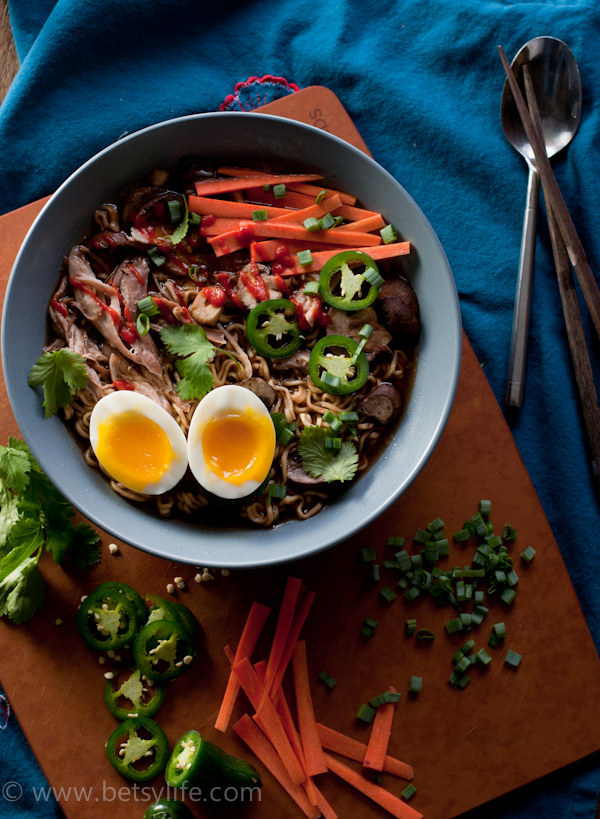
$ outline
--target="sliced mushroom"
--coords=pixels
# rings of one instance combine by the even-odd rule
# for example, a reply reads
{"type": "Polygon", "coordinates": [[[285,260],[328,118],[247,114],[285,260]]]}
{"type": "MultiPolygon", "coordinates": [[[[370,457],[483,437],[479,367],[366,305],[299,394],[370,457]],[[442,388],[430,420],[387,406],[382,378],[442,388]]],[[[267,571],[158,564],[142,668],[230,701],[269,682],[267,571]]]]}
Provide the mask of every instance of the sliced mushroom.
{"type": "Polygon", "coordinates": [[[399,390],[395,386],[388,382],[384,382],[376,387],[371,393],[360,401],[357,405],[357,409],[360,413],[373,418],[379,423],[383,425],[387,425],[398,418],[402,409],[402,396],[399,390]]]}
{"type": "Polygon", "coordinates": [[[387,279],[381,287],[377,303],[377,310],[381,321],[395,337],[396,342],[402,346],[414,346],[419,339],[421,327],[419,303],[415,292],[407,281],[403,279],[387,279]]]}
{"type": "Polygon", "coordinates": [[[256,377],[249,377],[239,382],[239,385],[246,388],[258,396],[268,409],[271,409],[274,404],[276,399],[276,395],[275,391],[264,379],[256,377]]]}

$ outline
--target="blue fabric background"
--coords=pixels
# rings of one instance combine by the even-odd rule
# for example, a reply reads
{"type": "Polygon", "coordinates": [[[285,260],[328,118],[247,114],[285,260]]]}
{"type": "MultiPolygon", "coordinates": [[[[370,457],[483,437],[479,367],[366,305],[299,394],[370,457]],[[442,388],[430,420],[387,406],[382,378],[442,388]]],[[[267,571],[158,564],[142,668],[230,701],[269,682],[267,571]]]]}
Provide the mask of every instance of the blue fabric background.
{"type": "MultiPolygon", "coordinates": [[[[0,212],[5,212],[52,192],[80,163],[121,136],[155,122],[190,113],[216,110],[237,83],[255,75],[274,74],[304,87],[315,84],[329,86],[344,103],[376,159],[399,180],[425,212],[445,248],[458,287],[464,326],[499,402],[503,402],[527,173],[525,163],[505,141],[498,114],[504,77],[496,46],[502,44],[510,61],[522,44],[536,35],[553,35],[567,42],[579,62],[583,83],[583,119],[574,143],[553,165],[594,271],[600,270],[600,96],[600,11],[596,0],[381,0],[375,5],[349,0],[329,0],[315,5],[311,0],[221,0],[213,5],[192,0],[57,0],[10,0],[11,19],[22,67],[0,111],[0,212]]],[[[599,505],[591,490],[584,431],[581,423],[544,215],[540,215],[524,406],[512,426],[515,438],[558,541],[596,643],[600,640],[600,551],[596,543],[600,525],[599,505]]],[[[592,818],[600,788],[598,758],[588,759],[470,815],[470,819],[592,818]]],[[[0,779],[16,779],[26,767],[35,782],[42,777],[13,718],[0,736],[2,761],[0,779]]],[[[0,804],[2,816],[55,816],[55,807],[21,802],[0,804]]],[[[599,372],[600,350],[586,317],[595,371],[599,372]]]]}

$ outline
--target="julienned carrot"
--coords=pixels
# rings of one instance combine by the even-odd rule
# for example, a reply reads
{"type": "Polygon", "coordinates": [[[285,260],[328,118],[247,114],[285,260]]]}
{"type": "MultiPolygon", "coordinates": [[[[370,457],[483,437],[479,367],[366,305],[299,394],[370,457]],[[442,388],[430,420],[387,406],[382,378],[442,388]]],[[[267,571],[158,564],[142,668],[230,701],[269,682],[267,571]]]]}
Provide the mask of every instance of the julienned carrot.
{"type": "Polygon", "coordinates": [[[247,188],[245,191],[245,197],[247,202],[262,205],[300,209],[308,206],[314,204],[316,196],[296,192],[286,189],[285,197],[275,197],[272,190],[264,191],[261,186],[256,188],[247,188]]]}
{"type": "Polygon", "coordinates": [[[207,239],[217,256],[225,255],[247,247],[255,237],[290,239],[309,241],[318,246],[322,242],[330,244],[348,246],[375,246],[380,245],[382,241],[380,235],[348,230],[341,232],[334,228],[314,231],[309,231],[303,226],[267,220],[255,222],[241,222],[239,229],[207,239]]]}
{"type": "Polygon", "coordinates": [[[285,586],[279,610],[275,631],[271,645],[265,679],[265,695],[268,696],[274,678],[280,665],[294,617],[296,606],[302,587],[302,581],[295,577],[288,577],[285,586]]]}
{"type": "Polygon", "coordinates": [[[375,214],[355,221],[339,225],[337,230],[347,230],[369,232],[379,230],[385,226],[385,221],[380,214],[375,214]]]}
{"type": "Polygon", "coordinates": [[[306,764],[306,771],[311,777],[327,771],[327,767],[318,733],[312,701],[308,671],[306,645],[305,640],[298,640],[292,658],[292,665],[293,679],[296,701],[296,710],[300,736],[306,764]]]}
{"type": "Polygon", "coordinates": [[[325,187],[320,187],[316,185],[306,184],[309,180],[304,181],[299,179],[288,184],[288,186],[292,191],[294,191],[316,196],[320,193],[321,190],[325,190],[327,197],[336,194],[340,195],[343,203],[350,205],[354,205],[356,201],[356,197],[347,193],[336,189],[325,187]]]}
{"type": "Polygon", "coordinates": [[[339,195],[335,195],[319,202],[298,210],[289,208],[285,214],[276,216],[271,220],[279,223],[286,222],[302,224],[304,220],[311,217],[316,218],[320,218],[326,214],[336,210],[340,207],[341,203],[339,195]]]}
{"type": "MultiPolygon", "coordinates": [[[[212,215],[216,217],[240,218],[251,219],[254,211],[258,210],[257,205],[245,201],[241,202],[234,201],[230,199],[220,199],[207,196],[190,195],[188,198],[188,207],[191,212],[201,215],[212,215]]],[[[265,209],[267,211],[269,218],[284,215],[292,211],[290,208],[278,206],[268,206],[259,209],[265,209]]]]}
{"type": "Polygon", "coordinates": [[[305,182],[317,180],[323,177],[318,174],[273,174],[271,175],[262,175],[221,178],[209,178],[196,181],[195,184],[196,193],[201,196],[210,196],[245,189],[254,182],[256,185],[275,184],[287,184],[293,182],[305,182]]]}
{"type": "Polygon", "coordinates": [[[389,791],[374,783],[353,769],[326,753],[325,757],[329,770],[338,776],[398,819],[423,819],[423,815],[389,791]]]}
{"type": "MultiPolygon", "coordinates": [[[[359,762],[363,762],[367,748],[366,744],[359,741],[320,723],[317,723],[319,737],[323,748],[359,762]]],[[[412,780],[414,776],[414,771],[413,767],[387,754],[384,759],[383,771],[400,777],[407,780],[412,780]]]]}
{"type": "Polygon", "coordinates": [[[292,798],[303,812],[310,819],[317,819],[321,811],[315,805],[311,804],[303,788],[292,780],[287,769],[275,749],[249,716],[245,713],[233,726],[233,730],[251,750],[292,798]]]}
{"type": "MultiPolygon", "coordinates": [[[[372,723],[368,742],[363,763],[364,768],[382,772],[391,734],[393,719],[395,712],[395,702],[388,702],[378,706],[372,723]]],[[[392,685],[387,689],[391,693],[398,693],[392,685]]]]}
{"type": "Polygon", "coordinates": [[[282,681],[294,651],[298,639],[315,597],[315,592],[307,589],[304,594],[297,607],[278,669],[271,685],[270,694],[281,687],[282,681]]]}
{"type": "Polygon", "coordinates": [[[335,249],[322,250],[311,252],[312,262],[305,266],[300,264],[294,254],[286,258],[286,269],[281,272],[283,277],[310,273],[319,272],[328,260],[343,250],[357,250],[365,253],[376,261],[409,254],[411,249],[410,242],[396,242],[374,246],[339,247],[335,249]]]}
{"type": "MultiPolygon", "coordinates": [[[[240,660],[244,657],[250,657],[255,647],[271,609],[260,603],[254,602],[251,607],[235,653],[234,662],[240,660]]],[[[239,680],[231,671],[215,725],[216,730],[226,731],[235,703],[239,689],[239,680]]]]}
{"type": "Polygon", "coordinates": [[[305,778],[305,774],[300,765],[271,700],[263,697],[264,689],[253,667],[247,657],[233,665],[233,671],[237,677],[244,692],[252,705],[265,728],[268,737],[284,763],[292,780],[297,784],[302,783],[305,778]]]}
{"type": "MultiPolygon", "coordinates": [[[[279,239],[269,239],[258,242],[252,242],[250,246],[250,253],[253,254],[257,261],[271,262],[272,261],[281,261],[284,265],[289,263],[290,258],[295,254],[302,250],[309,250],[313,251],[315,247],[314,243],[307,241],[286,240],[285,242],[279,239]]],[[[333,250],[336,252],[341,252],[339,246],[335,245],[318,245],[323,250],[333,250]]],[[[291,275],[291,273],[284,273],[284,275],[291,275]]]]}

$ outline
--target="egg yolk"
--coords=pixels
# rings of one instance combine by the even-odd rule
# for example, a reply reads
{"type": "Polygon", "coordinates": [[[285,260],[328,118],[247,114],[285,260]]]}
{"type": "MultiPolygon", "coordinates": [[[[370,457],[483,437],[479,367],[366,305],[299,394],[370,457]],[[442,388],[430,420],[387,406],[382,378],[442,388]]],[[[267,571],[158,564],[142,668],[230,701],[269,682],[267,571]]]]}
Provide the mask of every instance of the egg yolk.
{"type": "Polygon", "coordinates": [[[143,492],[148,485],[160,480],[174,459],[174,453],[167,435],[160,425],[137,412],[131,411],[107,419],[99,425],[96,453],[99,461],[112,477],[134,491],[143,492]]]}
{"type": "Polygon", "coordinates": [[[211,418],[206,425],[202,438],[202,449],[207,466],[219,477],[228,482],[238,486],[249,480],[262,482],[268,473],[273,458],[274,448],[274,433],[270,419],[265,424],[265,419],[246,413],[231,411],[225,414],[211,418]]]}

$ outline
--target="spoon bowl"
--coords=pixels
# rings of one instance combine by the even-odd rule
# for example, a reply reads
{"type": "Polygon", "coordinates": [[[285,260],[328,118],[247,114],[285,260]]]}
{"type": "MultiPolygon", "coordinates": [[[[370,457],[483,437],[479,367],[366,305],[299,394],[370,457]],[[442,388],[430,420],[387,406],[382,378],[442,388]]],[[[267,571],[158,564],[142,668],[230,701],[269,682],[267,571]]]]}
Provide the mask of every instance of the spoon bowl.
{"type": "MultiPolygon", "coordinates": [[[[553,157],[569,144],[577,131],[581,115],[582,96],[580,75],[576,60],[568,46],[558,38],[541,36],[528,41],[518,52],[511,65],[520,86],[524,90],[521,67],[527,63],[529,70],[540,115],[542,131],[548,157],[553,157]]],[[[526,136],[510,86],[505,82],[501,102],[501,119],[504,132],[509,142],[526,160],[529,172],[514,309],[506,403],[508,408],[519,408],[523,401],[526,352],[532,277],[534,261],[537,212],[539,193],[539,176],[533,150],[526,136]]]]}

